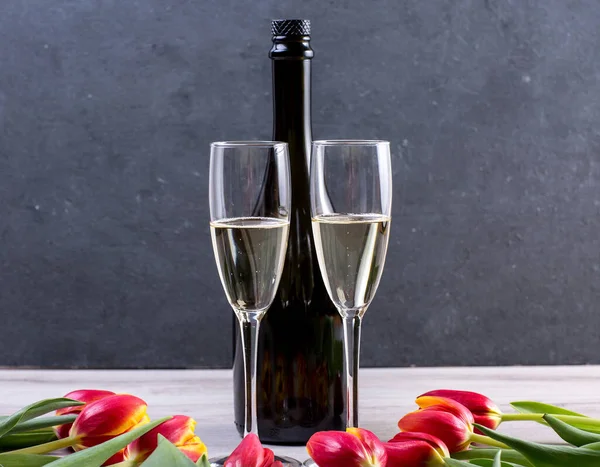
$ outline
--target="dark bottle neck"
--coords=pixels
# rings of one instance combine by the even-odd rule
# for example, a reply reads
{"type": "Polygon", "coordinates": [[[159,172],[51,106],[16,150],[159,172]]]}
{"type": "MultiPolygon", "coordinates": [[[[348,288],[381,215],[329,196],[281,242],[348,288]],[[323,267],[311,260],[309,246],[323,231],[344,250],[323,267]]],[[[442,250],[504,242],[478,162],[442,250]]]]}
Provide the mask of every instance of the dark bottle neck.
{"type": "Polygon", "coordinates": [[[273,46],[269,55],[273,62],[273,88],[274,122],[273,139],[289,143],[290,155],[293,166],[299,163],[298,159],[302,159],[302,163],[306,166],[310,152],[310,146],[312,138],[311,129],[311,61],[314,54],[310,47],[309,36],[288,37],[284,36],[275,36],[273,40],[273,46]]]}
{"type": "Polygon", "coordinates": [[[273,36],[273,46],[268,56],[273,60],[311,60],[314,56],[314,52],[310,45],[310,36],[273,36]]]}

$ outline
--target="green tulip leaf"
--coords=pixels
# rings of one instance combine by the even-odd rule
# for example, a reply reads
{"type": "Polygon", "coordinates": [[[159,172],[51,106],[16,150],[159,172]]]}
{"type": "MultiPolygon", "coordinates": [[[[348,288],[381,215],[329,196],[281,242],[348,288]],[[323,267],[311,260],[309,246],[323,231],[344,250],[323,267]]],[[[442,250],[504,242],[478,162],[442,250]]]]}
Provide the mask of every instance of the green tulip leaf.
{"type": "Polygon", "coordinates": [[[163,467],[167,466],[172,467],[196,467],[196,465],[184,454],[176,447],[161,435],[158,435],[158,446],[155,450],[142,465],[142,467],[163,467]]]}
{"type": "Polygon", "coordinates": [[[141,426],[96,446],[72,454],[55,461],[50,465],[53,467],[99,467],[103,465],[105,461],[132,442],[152,429],[170,419],[172,417],[166,417],[141,426]]]}
{"type": "Polygon", "coordinates": [[[18,424],[23,423],[53,411],[63,408],[84,405],[83,403],[69,399],[63,398],[59,398],[55,399],[49,399],[40,401],[23,408],[12,415],[0,420],[0,438],[14,429],[18,424]]]}
{"type": "Polygon", "coordinates": [[[471,461],[471,465],[475,465],[483,467],[513,467],[518,464],[509,463],[505,462],[500,462],[496,465],[494,460],[486,459],[475,459],[471,461]]]}
{"type": "Polygon", "coordinates": [[[0,466],[5,467],[40,467],[52,463],[59,458],[52,456],[28,454],[14,454],[6,453],[4,454],[0,454],[0,466]]]}
{"type": "Polygon", "coordinates": [[[543,417],[546,422],[563,440],[572,445],[578,446],[578,447],[593,443],[600,442],[600,435],[588,432],[572,426],[551,415],[547,414],[543,417]]]}
{"type": "Polygon", "coordinates": [[[3,452],[16,450],[47,443],[56,440],[55,434],[51,431],[40,431],[38,432],[30,432],[13,434],[12,432],[4,437],[0,438],[0,452],[3,452]]]}
{"type": "Polygon", "coordinates": [[[483,467],[514,467],[515,464],[501,461],[502,450],[498,450],[493,460],[491,459],[473,459],[470,464],[477,465],[483,467]]]}
{"type": "Polygon", "coordinates": [[[594,443],[583,445],[585,446],[580,446],[587,449],[600,451],[600,442],[594,442],[594,443]]]}
{"type": "Polygon", "coordinates": [[[203,454],[201,458],[196,462],[196,466],[199,467],[211,467],[211,465],[206,454],[203,454]]]}
{"type": "Polygon", "coordinates": [[[77,417],[76,415],[64,415],[60,416],[42,417],[20,423],[13,428],[10,432],[11,434],[43,429],[61,425],[74,423],[77,417]]]}
{"type": "MultiPolygon", "coordinates": [[[[497,454],[498,448],[475,448],[468,450],[459,452],[452,454],[452,457],[456,459],[469,460],[486,460],[493,461],[497,454]]],[[[529,467],[533,467],[533,465],[520,453],[514,450],[502,449],[502,460],[509,463],[529,467]]]]}
{"type": "Polygon", "coordinates": [[[473,465],[473,464],[450,458],[444,458],[444,462],[446,466],[451,467],[468,467],[473,465]]]}
{"type": "Polygon", "coordinates": [[[535,467],[555,467],[559,466],[588,467],[598,467],[600,464],[600,452],[584,448],[578,448],[570,446],[564,446],[544,445],[522,440],[505,435],[477,424],[474,425],[486,435],[495,440],[503,443],[523,454],[535,467]]]}
{"type": "Polygon", "coordinates": [[[509,403],[517,412],[526,413],[548,414],[559,415],[564,415],[580,417],[585,417],[587,416],[556,406],[539,402],[531,401],[517,401],[509,403]]]}

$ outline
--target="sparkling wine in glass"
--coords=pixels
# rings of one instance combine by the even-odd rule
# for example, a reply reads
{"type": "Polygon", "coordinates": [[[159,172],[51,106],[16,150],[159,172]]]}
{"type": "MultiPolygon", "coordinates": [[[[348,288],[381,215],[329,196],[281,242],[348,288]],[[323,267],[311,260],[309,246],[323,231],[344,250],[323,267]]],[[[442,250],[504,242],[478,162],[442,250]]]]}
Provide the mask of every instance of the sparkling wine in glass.
{"type": "MultiPolygon", "coordinates": [[[[273,300],[281,277],[288,237],[291,195],[289,158],[287,144],[279,142],[241,142],[211,143],[209,194],[211,220],[210,225],[213,248],[218,271],[226,296],[239,322],[243,345],[245,384],[245,402],[244,435],[257,434],[256,378],[257,374],[257,337],[261,321],[273,300]]],[[[211,466],[224,465],[227,457],[211,459],[211,466]]],[[[299,465],[295,460],[279,458],[286,465],[299,465]]]]}
{"type": "Polygon", "coordinates": [[[347,427],[358,427],[358,377],[361,321],[377,290],[384,266],[390,230],[392,194],[392,178],[389,142],[365,140],[329,140],[313,142],[311,169],[311,203],[312,223],[319,266],[328,292],[344,321],[344,340],[347,386],[347,427]]]}

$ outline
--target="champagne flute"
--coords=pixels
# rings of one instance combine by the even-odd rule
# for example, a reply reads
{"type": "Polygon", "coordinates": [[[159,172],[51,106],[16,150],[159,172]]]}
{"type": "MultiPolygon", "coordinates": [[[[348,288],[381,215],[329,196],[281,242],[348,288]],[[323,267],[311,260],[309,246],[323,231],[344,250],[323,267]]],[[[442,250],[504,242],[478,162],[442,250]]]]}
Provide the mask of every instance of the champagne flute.
{"type": "MultiPolygon", "coordinates": [[[[257,426],[256,379],[257,369],[257,338],[261,320],[274,298],[281,277],[288,237],[291,195],[291,187],[288,148],[286,143],[265,141],[212,142],[211,147],[209,193],[212,243],[219,275],[227,298],[239,322],[243,346],[245,381],[245,405],[244,436],[258,433],[257,426]]],[[[211,465],[224,465],[226,458],[211,459],[211,465]]],[[[280,458],[285,465],[300,465],[293,460],[280,458]]]]}
{"type": "Polygon", "coordinates": [[[392,195],[392,178],[389,142],[365,140],[328,140],[313,142],[310,183],[312,224],[319,266],[329,295],[344,320],[344,339],[347,387],[347,427],[358,427],[358,377],[361,323],[363,317],[377,290],[384,266],[390,230],[392,195]]]}

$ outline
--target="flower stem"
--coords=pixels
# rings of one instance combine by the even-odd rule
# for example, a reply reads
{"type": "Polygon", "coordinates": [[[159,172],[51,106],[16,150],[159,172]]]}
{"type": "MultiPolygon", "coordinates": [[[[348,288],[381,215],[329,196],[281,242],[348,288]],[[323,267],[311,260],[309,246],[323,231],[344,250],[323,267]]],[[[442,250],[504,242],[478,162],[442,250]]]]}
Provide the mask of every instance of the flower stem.
{"type": "Polygon", "coordinates": [[[507,445],[491,438],[486,436],[473,433],[470,437],[471,442],[478,443],[486,445],[500,448],[505,449],[511,449],[507,445]]]}
{"type": "Polygon", "coordinates": [[[17,450],[11,451],[10,450],[10,454],[42,454],[73,446],[80,440],[76,437],[69,437],[34,446],[17,450]]]}

